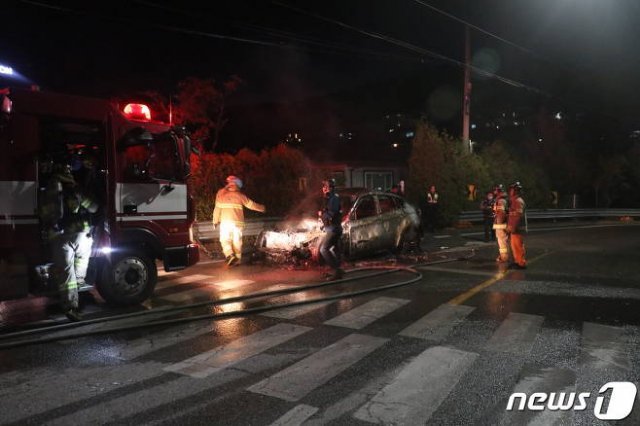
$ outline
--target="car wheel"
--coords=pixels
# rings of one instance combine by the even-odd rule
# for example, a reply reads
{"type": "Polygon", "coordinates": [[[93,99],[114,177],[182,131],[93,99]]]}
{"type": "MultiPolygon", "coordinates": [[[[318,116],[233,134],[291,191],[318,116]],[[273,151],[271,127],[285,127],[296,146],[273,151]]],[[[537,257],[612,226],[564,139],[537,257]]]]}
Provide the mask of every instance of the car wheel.
{"type": "Polygon", "coordinates": [[[420,248],[419,239],[419,234],[417,230],[413,228],[406,228],[402,233],[397,245],[394,250],[394,254],[401,254],[406,253],[416,248],[420,248]]]}
{"type": "Polygon", "coordinates": [[[132,252],[119,253],[112,256],[111,261],[104,265],[102,277],[97,288],[100,294],[108,303],[116,305],[131,305],[138,304],[150,297],[154,290],[157,282],[157,269],[155,264],[150,257],[142,253],[132,251],[132,252]]]}

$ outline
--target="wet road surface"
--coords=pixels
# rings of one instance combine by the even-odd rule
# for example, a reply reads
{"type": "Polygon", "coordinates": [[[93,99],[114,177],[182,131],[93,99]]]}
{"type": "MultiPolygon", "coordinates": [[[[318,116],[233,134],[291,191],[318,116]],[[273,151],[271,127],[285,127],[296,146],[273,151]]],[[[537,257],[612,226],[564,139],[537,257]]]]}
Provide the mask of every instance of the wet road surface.
{"type": "MultiPolygon", "coordinates": [[[[526,238],[528,270],[509,270],[495,264],[496,246],[469,239],[468,244],[439,256],[453,258],[474,248],[476,254],[467,260],[415,267],[424,276],[419,283],[383,292],[214,321],[202,321],[0,350],[0,424],[436,424],[609,424],[597,419],[593,410],[601,387],[609,382],[640,382],[640,227],[631,225],[533,233],[526,238]],[[516,391],[530,397],[534,392],[590,394],[584,410],[529,409],[506,411],[510,395],[516,391]]],[[[163,274],[156,294],[147,307],[171,306],[212,298],[225,297],[318,280],[319,271],[295,271],[259,266],[223,270],[218,263],[206,263],[179,273],[163,274]]],[[[357,285],[374,286],[408,277],[385,275],[357,285]]],[[[635,408],[621,424],[640,424],[640,407],[636,395],[635,408]]],[[[313,295],[324,295],[325,289],[315,289],[313,295]]],[[[607,392],[603,411],[612,396],[607,392]]],[[[293,294],[290,298],[310,297],[293,294]]]]}

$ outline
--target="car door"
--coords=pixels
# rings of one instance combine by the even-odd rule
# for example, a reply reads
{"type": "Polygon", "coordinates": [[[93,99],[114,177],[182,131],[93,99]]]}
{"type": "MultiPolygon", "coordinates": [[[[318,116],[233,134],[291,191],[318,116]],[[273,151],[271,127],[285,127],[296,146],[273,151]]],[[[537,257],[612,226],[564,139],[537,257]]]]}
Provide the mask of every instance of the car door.
{"type": "Polygon", "coordinates": [[[382,232],[382,228],[378,220],[378,210],[376,200],[373,195],[364,195],[357,200],[349,218],[350,225],[349,230],[350,252],[352,256],[362,256],[367,254],[374,253],[381,249],[380,237],[382,232]]]}
{"type": "Polygon", "coordinates": [[[377,194],[379,209],[379,216],[378,220],[382,229],[380,240],[380,248],[383,249],[393,250],[395,247],[399,232],[401,218],[397,208],[397,204],[391,195],[377,194]]]}

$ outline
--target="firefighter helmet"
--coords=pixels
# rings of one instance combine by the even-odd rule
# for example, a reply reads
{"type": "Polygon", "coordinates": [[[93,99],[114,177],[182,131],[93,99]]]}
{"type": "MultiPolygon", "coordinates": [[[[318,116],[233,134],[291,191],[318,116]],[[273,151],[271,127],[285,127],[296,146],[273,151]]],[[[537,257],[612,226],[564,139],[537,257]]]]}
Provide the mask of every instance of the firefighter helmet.
{"type": "Polygon", "coordinates": [[[53,174],[54,178],[58,180],[64,184],[70,184],[75,185],[75,180],[72,174],[70,165],[61,163],[57,163],[53,165],[53,174]]]}
{"type": "Polygon", "coordinates": [[[518,193],[522,191],[522,186],[520,182],[518,181],[516,181],[509,186],[510,190],[512,188],[518,192],[518,193]]]}
{"type": "Polygon", "coordinates": [[[496,184],[494,187],[494,191],[493,189],[494,194],[500,193],[504,193],[505,192],[504,185],[502,184],[496,184]]]}
{"type": "Polygon", "coordinates": [[[232,184],[238,187],[238,188],[242,188],[243,184],[242,180],[239,178],[233,175],[229,175],[226,179],[227,184],[232,184]]]}

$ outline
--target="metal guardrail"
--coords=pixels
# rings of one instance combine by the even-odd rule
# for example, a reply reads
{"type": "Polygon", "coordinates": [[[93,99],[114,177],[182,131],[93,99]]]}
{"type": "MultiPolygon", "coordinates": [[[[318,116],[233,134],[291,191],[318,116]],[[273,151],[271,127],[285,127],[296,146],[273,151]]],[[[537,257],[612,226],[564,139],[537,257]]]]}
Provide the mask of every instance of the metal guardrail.
{"type": "MultiPolygon", "coordinates": [[[[572,218],[596,218],[619,217],[640,217],[640,209],[527,209],[527,220],[534,220],[557,219],[572,218]]],[[[483,216],[481,211],[464,211],[458,217],[458,221],[479,222],[483,222],[483,216]]]]}
{"type": "MultiPolygon", "coordinates": [[[[631,217],[640,217],[640,209],[527,209],[527,217],[528,221],[535,220],[573,218],[595,218],[618,217],[630,216],[631,217]]],[[[256,236],[265,229],[269,229],[282,220],[282,218],[267,218],[263,219],[253,219],[247,220],[243,234],[246,236],[256,236]]],[[[219,238],[219,229],[214,230],[211,221],[199,221],[194,224],[194,234],[202,241],[214,240],[219,238]]],[[[458,217],[458,221],[465,221],[475,223],[481,223],[483,220],[482,211],[466,211],[461,213],[458,217]]]]}
{"type": "MultiPolygon", "coordinates": [[[[245,227],[243,233],[244,236],[257,236],[262,231],[271,227],[283,219],[279,218],[264,218],[266,219],[254,220],[250,219],[246,221],[245,227]]],[[[218,239],[219,237],[219,228],[214,230],[211,221],[199,221],[194,224],[194,233],[198,239],[204,241],[218,239]]]]}

